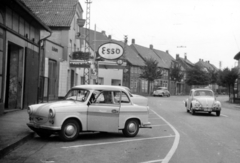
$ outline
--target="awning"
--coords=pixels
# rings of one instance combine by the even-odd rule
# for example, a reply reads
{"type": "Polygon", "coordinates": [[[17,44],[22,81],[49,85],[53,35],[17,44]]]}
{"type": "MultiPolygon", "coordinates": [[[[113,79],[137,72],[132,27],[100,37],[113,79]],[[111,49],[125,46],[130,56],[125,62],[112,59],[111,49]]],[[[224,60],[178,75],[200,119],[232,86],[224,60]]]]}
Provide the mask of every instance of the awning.
{"type": "MultiPolygon", "coordinates": [[[[103,61],[98,61],[98,65],[99,69],[124,69],[126,67],[127,63],[123,61],[123,62],[118,64],[117,61],[112,61],[107,60],[103,61]]],[[[81,68],[90,68],[91,61],[81,60],[71,60],[70,62],[69,60],[70,67],[81,68]]]]}

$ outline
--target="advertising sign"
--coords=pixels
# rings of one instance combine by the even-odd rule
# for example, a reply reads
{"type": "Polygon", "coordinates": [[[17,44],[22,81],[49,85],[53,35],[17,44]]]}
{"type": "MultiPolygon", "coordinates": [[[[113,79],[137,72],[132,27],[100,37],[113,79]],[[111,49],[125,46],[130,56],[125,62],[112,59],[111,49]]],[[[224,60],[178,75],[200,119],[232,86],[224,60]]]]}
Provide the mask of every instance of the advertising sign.
{"type": "Polygon", "coordinates": [[[114,60],[122,56],[124,51],[122,46],[116,43],[106,43],[102,45],[98,48],[98,53],[102,58],[110,60],[114,60]]]}

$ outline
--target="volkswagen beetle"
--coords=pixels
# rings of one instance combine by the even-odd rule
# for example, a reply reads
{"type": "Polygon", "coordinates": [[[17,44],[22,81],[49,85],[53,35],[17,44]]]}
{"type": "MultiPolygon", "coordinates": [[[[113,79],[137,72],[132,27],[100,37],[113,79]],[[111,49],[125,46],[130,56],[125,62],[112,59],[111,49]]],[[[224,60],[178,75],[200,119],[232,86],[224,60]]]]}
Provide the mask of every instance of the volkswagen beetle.
{"type": "Polygon", "coordinates": [[[211,114],[211,112],[216,112],[216,116],[220,116],[221,110],[221,103],[218,101],[217,101],[213,91],[210,89],[206,88],[200,89],[202,88],[198,88],[196,89],[192,89],[189,96],[185,101],[185,105],[187,112],[191,112],[193,115],[197,112],[199,111],[204,112],[211,114]]]}
{"type": "Polygon", "coordinates": [[[49,137],[52,133],[58,133],[60,137],[63,141],[71,141],[76,139],[80,132],[96,131],[105,132],[118,132],[120,129],[126,137],[133,137],[137,135],[140,128],[151,128],[151,124],[149,121],[149,106],[145,105],[138,105],[133,103],[129,94],[123,87],[116,86],[96,85],[80,85],[72,88],[66,95],[64,100],[54,102],[31,105],[28,107],[29,121],[27,124],[30,129],[37,133],[40,137],[45,138],[49,137]]]}

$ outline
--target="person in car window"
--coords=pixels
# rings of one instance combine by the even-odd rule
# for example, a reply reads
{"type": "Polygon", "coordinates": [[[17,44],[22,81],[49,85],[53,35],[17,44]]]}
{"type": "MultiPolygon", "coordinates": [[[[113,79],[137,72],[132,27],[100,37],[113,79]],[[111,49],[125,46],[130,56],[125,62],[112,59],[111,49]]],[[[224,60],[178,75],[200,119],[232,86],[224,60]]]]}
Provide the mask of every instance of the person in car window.
{"type": "Polygon", "coordinates": [[[114,103],[112,101],[112,97],[111,92],[106,91],[104,92],[103,93],[104,99],[104,103],[114,103]]]}

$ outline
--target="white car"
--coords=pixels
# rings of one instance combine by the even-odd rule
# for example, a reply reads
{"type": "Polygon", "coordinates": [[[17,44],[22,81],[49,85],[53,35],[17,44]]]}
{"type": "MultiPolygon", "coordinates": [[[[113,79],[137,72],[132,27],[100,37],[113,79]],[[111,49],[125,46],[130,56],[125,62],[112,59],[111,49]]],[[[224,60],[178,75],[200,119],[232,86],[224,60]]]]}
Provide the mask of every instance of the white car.
{"type": "Polygon", "coordinates": [[[80,132],[89,131],[112,132],[118,132],[120,129],[126,137],[133,137],[137,135],[140,128],[151,128],[151,124],[149,121],[149,106],[145,105],[140,105],[134,104],[127,90],[119,86],[93,85],[80,85],[72,88],[67,94],[64,100],[55,102],[31,105],[28,107],[29,119],[30,120],[28,124],[29,128],[36,132],[40,137],[45,138],[56,132],[59,133],[60,138],[65,141],[71,141],[76,139],[80,132]]]}
{"type": "Polygon", "coordinates": [[[206,112],[210,114],[212,113],[210,112],[216,112],[216,116],[220,116],[221,110],[221,103],[218,101],[217,101],[213,91],[211,89],[205,88],[198,88],[196,89],[192,89],[189,96],[185,101],[185,105],[187,112],[191,112],[193,115],[197,112],[206,112]]]}
{"type": "Polygon", "coordinates": [[[166,87],[159,87],[154,91],[153,92],[153,96],[161,96],[164,97],[162,96],[170,97],[170,93],[166,87]]]}

